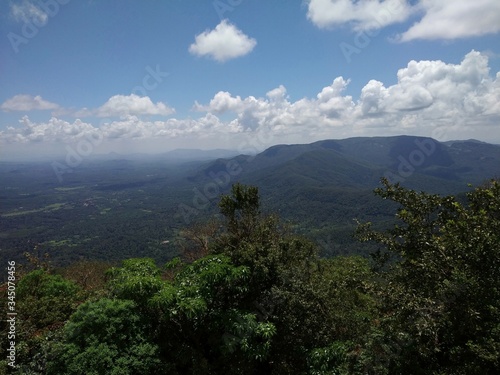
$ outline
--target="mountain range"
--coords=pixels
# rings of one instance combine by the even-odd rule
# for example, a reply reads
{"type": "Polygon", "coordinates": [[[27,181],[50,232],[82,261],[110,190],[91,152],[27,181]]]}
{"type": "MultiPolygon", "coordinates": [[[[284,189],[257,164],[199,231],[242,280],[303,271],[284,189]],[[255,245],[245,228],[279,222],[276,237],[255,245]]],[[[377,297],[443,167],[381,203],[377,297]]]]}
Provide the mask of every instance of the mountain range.
{"type": "Polygon", "coordinates": [[[198,182],[208,180],[227,169],[227,165],[238,166],[241,171],[236,177],[243,182],[256,184],[266,189],[286,188],[290,189],[299,185],[305,188],[312,186],[323,187],[373,188],[383,176],[394,182],[399,182],[411,188],[422,189],[438,193],[450,193],[462,191],[470,184],[478,184],[487,179],[500,176],[500,146],[473,140],[441,142],[426,137],[404,136],[392,137],[363,137],[338,140],[323,140],[309,144],[283,145],[273,146],[254,156],[241,155],[231,158],[221,158],[202,165],[189,179],[198,182]]]}
{"type": "Polygon", "coordinates": [[[373,251],[369,244],[361,244],[353,238],[357,222],[372,222],[374,227],[387,228],[394,223],[395,205],[375,195],[373,191],[380,183],[381,176],[415,190],[439,194],[462,194],[472,188],[500,175],[500,146],[472,140],[440,142],[427,137],[396,136],[392,137],[362,137],[337,140],[323,140],[308,144],[275,145],[255,155],[240,155],[230,150],[176,150],[157,155],[136,154],[130,155],[109,154],[102,158],[97,155],[83,159],[80,164],[64,169],[59,178],[50,162],[0,162],[0,238],[2,242],[0,261],[9,257],[21,261],[23,251],[32,251],[30,243],[39,243],[59,263],[68,263],[81,257],[117,261],[126,257],[149,256],[164,262],[179,253],[174,244],[182,241],[182,230],[194,221],[202,223],[218,212],[217,204],[221,194],[228,193],[232,184],[238,182],[259,187],[264,213],[276,212],[292,230],[308,237],[320,245],[323,256],[373,251]]]}
{"type": "Polygon", "coordinates": [[[314,237],[335,237],[335,247],[341,243],[352,243],[351,235],[356,224],[354,220],[371,221],[384,226],[385,220],[392,220],[393,207],[372,193],[380,184],[380,179],[384,177],[411,189],[439,194],[458,194],[470,190],[470,185],[477,185],[500,175],[500,146],[473,140],[441,142],[427,137],[395,136],[391,137],[362,137],[337,140],[323,140],[309,144],[281,145],[273,146],[254,156],[240,155],[230,158],[221,158],[201,165],[189,175],[188,180],[201,188],[217,184],[224,187],[236,182],[259,186],[265,207],[280,214],[314,237]]]}

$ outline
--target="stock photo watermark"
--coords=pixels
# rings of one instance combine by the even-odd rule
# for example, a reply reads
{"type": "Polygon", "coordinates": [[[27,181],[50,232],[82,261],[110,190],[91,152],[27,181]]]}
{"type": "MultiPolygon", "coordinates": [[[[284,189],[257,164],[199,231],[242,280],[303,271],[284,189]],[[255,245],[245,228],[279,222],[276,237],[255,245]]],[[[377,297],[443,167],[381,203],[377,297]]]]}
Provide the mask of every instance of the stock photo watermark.
{"type": "Polygon", "coordinates": [[[25,45],[38,34],[39,30],[47,25],[49,18],[54,18],[59,12],[62,6],[67,4],[72,0],[38,0],[36,3],[26,2],[21,5],[29,8],[23,11],[17,8],[15,13],[23,22],[20,33],[10,32],[6,35],[14,52],[18,54],[21,45],[25,45]]]}
{"type": "MultiPolygon", "coordinates": [[[[198,216],[203,211],[208,209],[211,202],[220,197],[222,190],[230,185],[232,181],[243,172],[243,168],[237,160],[232,159],[225,161],[224,169],[217,172],[209,172],[210,181],[206,182],[202,188],[194,187],[193,190],[192,206],[182,203],[178,204],[176,216],[181,216],[186,224],[191,223],[193,216],[198,216]]],[[[263,133],[259,133],[256,137],[252,137],[251,139],[241,143],[238,148],[239,154],[251,154],[246,157],[245,162],[248,163],[254,160],[255,156],[262,148],[267,146],[273,140],[273,136],[270,132],[268,138],[265,138],[263,133]]]]}
{"type": "MultiPolygon", "coordinates": [[[[51,166],[60,184],[63,182],[63,175],[74,172],[74,168],[80,166],[84,159],[89,157],[102,142],[104,138],[102,131],[99,127],[96,131],[80,140],[73,146],[67,145],[65,148],[66,152],[65,157],[63,162],[57,161],[52,161],[51,166]]],[[[156,89],[170,74],[161,70],[160,65],[156,64],[155,69],[148,65],[145,69],[146,73],[141,81],[142,85],[135,86],[132,90],[132,95],[144,97],[151,91],[156,89]]],[[[102,119],[101,125],[106,123],[106,121],[102,119]]]]}
{"type": "Polygon", "coordinates": [[[171,73],[161,71],[158,63],[154,69],[149,66],[145,69],[147,73],[143,78],[141,82],[143,84],[137,86],[132,89],[132,94],[135,94],[139,96],[147,96],[147,92],[155,90],[158,86],[158,85],[162,83],[164,78],[168,77],[171,73]]]}
{"type": "Polygon", "coordinates": [[[220,19],[222,20],[226,18],[224,15],[228,12],[232,12],[236,9],[235,8],[242,4],[244,0],[214,0],[212,4],[220,19]]]}
{"type": "Polygon", "coordinates": [[[398,163],[396,172],[388,171],[383,176],[391,183],[402,183],[416,172],[417,168],[423,166],[427,159],[431,157],[436,151],[439,145],[439,140],[443,138],[446,131],[440,128],[436,128],[432,133],[432,138],[415,139],[414,142],[415,147],[405,156],[401,154],[396,158],[398,163]]]}
{"type": "Polygon", "coordinates": [[[101,144],[103,139],[103,134],[99,131],[97,131],[81,140],[74,146],[65,146],[66,152],[64,163],[57,161],[52,161],[51,166],[60,184],[63,182],[63,175],[75,171],[72,169],[80,166],[84,159],[92,154],[95,148],[101,144]]]}
{"type": "Polygon", "coordinates": [[[410,152],[407,157],[400,155],[397,158],[399,163],[397,167],[397,174],[392,172],[386,172],[384,176],[392,183],[401,182],[413,175],[417,168],[423,165],[428,157],[430,157],[437,150],[437,142],[431,138],[421,140],[417,138],[414,142],[416,147],[412,150],[410,152]]]}
{"type": "Polygon", "coordinates": [[[17,315],[16,306],[16,265],[15,261],[8,261],[7,274],[7,306],[6,321],[8,326],[7,335],[7,363],[9,367],[14,368],[16,367],[16,319],[17,315]]]}
{"type": "Polygon", "coordinates": [[[339,47],[347,63],[352,62],[352,55],[358,55],[371,44],[372,39],[379,35],[381,27],[389,23],[402,8],[405,3],[406,2],[402,0],[395,3],[390,2],[374,16],[372,24],[368,27],[356,33],[352,41],[353,42],[340,42],[339,47]]]}

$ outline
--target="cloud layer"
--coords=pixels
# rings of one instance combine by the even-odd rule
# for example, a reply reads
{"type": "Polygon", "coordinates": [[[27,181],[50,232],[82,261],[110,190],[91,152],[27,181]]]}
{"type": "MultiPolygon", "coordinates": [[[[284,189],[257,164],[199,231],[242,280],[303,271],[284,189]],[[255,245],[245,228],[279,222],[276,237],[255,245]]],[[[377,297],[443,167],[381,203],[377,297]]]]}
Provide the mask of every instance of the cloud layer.
{"type": "Polygon", "coordinates": [[[16,111],[24,111],[24,112],[36,110],[55,110],[60,107],[56,104],[45,100],[40,96],[35,96],[35,97],[28,95],[21,94],[13,97],[4,102],[0,107],[0,109],[7,112],[16,111]]]}
{"type": "MultiPolygon", "coordinates": [[[[141,115],[169,115],[174,111],[161,102],[154,104],[148,97],[124,96],[115,95],[93,113],[97,116],[120,115],[120,119],[103,121],[99,124],[77,120],[69,121],[54,117],[45,122],[33,122],[26,116],[21,119],[19,125],[0,132],[0,143],[27,143],[47,141],[70,142],[99,133],[100,137],[109,141],[120,139],[174,139],[184,135],[198,140],[208,137],[243,135],[300,143],[327,138],[341,138],[360,135],[384,135],[403,134],[426,135],[441,139],[452,139],[473,137],[500,142],[500,71],[494,76],[490,75],[487,56],[473,50],[466,55],[460,64],[451,64],[440,61],[411,61],[397,72],[397,83],[388,87],[381,81],[370,80],[362,89],[357,100],[344,93],[350,82],[342,77],[335,78],[332,83],[321,89],[315,97],[290,101],[285,86],[280,86],[267,92],[265,97],[242,97],[223,91],[217,92],[207,104],[194,103],[193,110],[200,115],[196,118],[148,120],[141,115]],[[492,138],[495,133],[498,139],[492,138]]],[[[1,106],[10,109],[9,100],[1,106]]]]}
{"type": "Polygon", "coordinates": [[[208,57],[220,62],[224,62],[228,60],[243,56],[251,52],[257,43],[255,39],[249,37],[227,20],[223,20],[212,30],[207,30],[195,37],[195,42],[189,46],[189,52],[195,55],[208,57]]]}
{"type": "Polygon", "coordinates": [[[500,2],[496,0],[453,0],[420,0],[416,1],[400,0],[308,0],[307,18],[319,28],[331,28],[346,25],[351,27],[356,31],[360,31],[383,28],[392,24],[408,21],[413,16],[419,18],[408,30],[397,36],[397,40],[404,42],[417,39],[453,39],[478,36],[500,32],[500,2]]]}

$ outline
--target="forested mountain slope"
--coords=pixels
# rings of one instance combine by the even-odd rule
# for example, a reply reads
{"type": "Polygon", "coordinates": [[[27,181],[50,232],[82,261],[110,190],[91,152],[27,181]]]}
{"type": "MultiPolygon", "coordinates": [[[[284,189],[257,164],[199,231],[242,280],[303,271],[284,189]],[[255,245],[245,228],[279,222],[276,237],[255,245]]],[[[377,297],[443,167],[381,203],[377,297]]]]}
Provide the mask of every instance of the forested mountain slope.
{"type": "Polygon", "coordinates": [[[265,209],[270,212],[276,212],[297,232],[321,244],[322,255],[366,253],[369,249],[355,241],[352,236],[357,221],[370,221],[382,229],[392,224],[394,207],[386,200],[377,199],[373,193],[383,176],[408,188],[440,194],[459,194],[469,190],[468,184],[477,185],[500,174],[500,146],[471,140],[440,143],[430,138],[398,136],[394,137],[365,137],[340,140],[324,140],[309,144],[273,146],[256,155],[241,155],[206,161],[211,156],[231,155],[231,151],[221,150],[195,152],[199,160],[188,160],[189,152],[180,150],[159,155],[107,155],[101,158],[94,154],[58,178],[50,162],[0,163],[0,258],[21,260],[24,252],[36,249],[41,255],[48,253],[55,263],[67,264],[79,258],[115,261],[139,255],[165,261],[178,254],[182,230],[196,222],[202,222],[218,212],[216,204],[221,194],[228,192],[232,184],[239,182],[259,187],[265,209]]]}

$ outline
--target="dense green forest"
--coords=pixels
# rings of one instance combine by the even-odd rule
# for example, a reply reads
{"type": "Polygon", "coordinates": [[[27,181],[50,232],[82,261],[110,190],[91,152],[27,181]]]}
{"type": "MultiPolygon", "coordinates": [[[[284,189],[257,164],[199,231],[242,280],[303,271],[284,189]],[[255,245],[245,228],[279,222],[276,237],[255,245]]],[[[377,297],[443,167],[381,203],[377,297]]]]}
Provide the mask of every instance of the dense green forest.
{"type": "Polygon", "coordinates": [[[239,155],[231,158],[225,153],[185,151],[160,155],[102,155],[88,158],[76,167],[64,169],[64,173],[54,169],[50,161],[26,162],[0,162],[0,264],[11,260],[22,262],[26,252],[43,259],[47,252],[53,265],[66,266],[81,260],[100,260],[118,265],[126,258],[149,257],[162,264],[182,254],[184,244],[183,232],[187,226],[206,222],[219,214],[217,205],[221,194],[229,194],[232,185],[237,182],[258,187],[262,197],[262,209],[264,213],[276,212],[295,232],[313,241],[323,257],[354,254],[365,256],[377,248],[371,243],[362,243],[354,239],[356,221],[373,223],[374,229],[383,230],[393,226],[396,205],[388,200],[378,199],[373,193],[382,175],[411,189],[445,195],[462,194],[469,190],[468,184],[478,185],[487,179],[500,175],[500,146],[471,140],[443,142],[424,137],[397,136],[393,137],[364,137],[339,140],[325,140],[308,144],[276,145],[256,155],[239,155]]]}
{"type": "MultiPolygon", "coordinates": [[[[375,250],[371,257],[351,256],[320,257],[318,245],[297,234],[294,227],[262,208],[258,188],[234,183],[230,192],[222,196],[218,204],[221,218],[197,223],[179,230],[184,244],[179,256],[162,265],[150,258],[125,259],[120,266],[112,266],[102,261],[83,260],[62,268],[52,268],[49,263],[32,254],[28,261],[16,266],[16,323],[15,352],[16,374],[397,374],[497,374],[500,365],[500,181],[494,180],[470,190],[465,196],[438,195],[414,191],[383,179],[383,188],[376,189],[379,201],[393,202],[395,222],[387,229],[374,228],[367,222],[358,223],[356,234],[359,241],[370,242],[375,250]]],[[[3,372],[9,370],[8,347],[1,345],[1,364],[3,372]]],[[[2,319],[2,338],[9,332],[9,323],[2,319]]],[[[9,287],[1,287],[7,309],[9,287]]]]}

